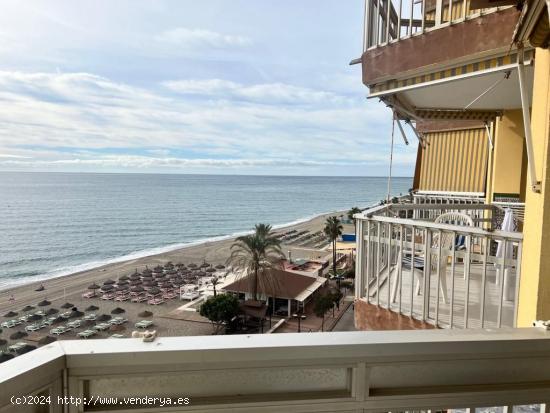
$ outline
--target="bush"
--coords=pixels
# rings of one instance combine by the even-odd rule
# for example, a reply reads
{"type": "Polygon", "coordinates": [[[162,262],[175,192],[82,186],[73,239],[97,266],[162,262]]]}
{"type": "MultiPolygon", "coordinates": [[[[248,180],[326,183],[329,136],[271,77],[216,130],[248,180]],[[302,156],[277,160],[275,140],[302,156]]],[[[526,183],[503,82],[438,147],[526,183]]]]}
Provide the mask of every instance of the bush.
{"type": "Polygon", "coordinates": [[[200,307],[200,315],[209,319],[212,323],[216,333],[220,330],[223,325],[229,323],[239,312],[239,301],[235,296],[228,294],[218,294],[217,296],[208,298],[200,307]]]}

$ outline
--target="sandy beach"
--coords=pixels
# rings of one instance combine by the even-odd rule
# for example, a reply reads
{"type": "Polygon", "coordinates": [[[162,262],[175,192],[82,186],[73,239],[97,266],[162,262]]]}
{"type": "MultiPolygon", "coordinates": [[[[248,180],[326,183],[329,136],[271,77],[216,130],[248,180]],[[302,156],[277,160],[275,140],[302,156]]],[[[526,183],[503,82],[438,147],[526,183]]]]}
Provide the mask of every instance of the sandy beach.
{"type": "MultiPolygon", "coordinates": [[[[150,269],[159,264],[164,264],[169,261],[186,264],[207,262],[214,265],[225,264],[233,239],[221,240],[223,241],[208,242],[183,248],[160,254],[108,265],[77,273],[43,281],[45,291],[35,291],[42,283],[36,282],[0,291],[0,316],[11,310],[19,311],[27,305],[36,306],[39,301],[46,299],[52,303],[51,307],[58,308],[68,301],[82,311],[91,304],[99,307],[97,314],[108,314],[118,306],[126,310],[125,316],[128,320],[126,335],[133,329],[133,324],[141,319],[137,314],[147,309],[154,313],[152,319],[158,334],[164,336],[203,335],[212,333],[211,325],[206,323],[165,318],[164,315],[186,303],[177,299],[170,300],[159,306],[152,306],[146,303],[141,303],[104,301],[98,298],[89,299],[80,297],[91,283],[101,284],[108,279],[114,280],[123,275],[129,275],[136,270],[143,270],[147,265],[150,269]]],[[[333,215],[340,215],[345,212],[337,212],[318,216],[308,221],[275,230],[281,232],[292,230],[316,232],[322,230],[326,217],[333,215]]],[[[3,330],[0,337],[9,340],[9,336],[16,331],[24,329],[24,325],[3,330]]],[[[63,339],[77,338],[73,332],[62,336],[63,339]]],[[[112,332],[100,333],[99,337],[108,337],[112,332]]],[[[285,252],[295,247],[283,245],[285,252]]],[[[42,335],[47,334],[46,330],[40,330],[42,335]]]]}

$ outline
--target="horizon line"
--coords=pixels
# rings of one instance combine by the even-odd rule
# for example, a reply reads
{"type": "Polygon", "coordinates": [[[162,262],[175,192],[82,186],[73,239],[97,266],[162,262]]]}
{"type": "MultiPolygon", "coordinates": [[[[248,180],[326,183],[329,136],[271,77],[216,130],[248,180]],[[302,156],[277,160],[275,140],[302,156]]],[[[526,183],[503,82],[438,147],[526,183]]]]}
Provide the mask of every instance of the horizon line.
{"type": "MultiPolygon", "coordinates": [[[[389,178],[389,175],[307,175],[285,174],[257,174],[235,173],[222,174],[218,173],[200,173],[184,172],[180,173],[176,172],[132,172],[134,171],[120,172],[114,171],[110,172],[88,171],[46,171],[10,170],[0,170],[0,173],[14,173],[37,174],[83,174],[106,175],[182,175],[205,176],[253,176],[276,177],[316,177],[343,178],[347,177],[352,178],[389,178]]],[[[413,176],[401,176],[392,176],[391,179],[398,178],[398,179],[405,178],[413,179],[413,176]]]]}

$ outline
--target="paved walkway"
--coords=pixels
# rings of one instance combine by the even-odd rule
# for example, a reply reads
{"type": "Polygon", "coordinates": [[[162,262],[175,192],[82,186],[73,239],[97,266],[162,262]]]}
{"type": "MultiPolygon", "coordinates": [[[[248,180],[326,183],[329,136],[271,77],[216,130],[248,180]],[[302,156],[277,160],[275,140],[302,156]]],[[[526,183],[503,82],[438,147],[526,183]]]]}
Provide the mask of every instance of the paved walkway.
{"type": "Polygon", "coordinates": [[[340,319],[335,325],[332,331],[356,331],[354,324],[354,310],[353,305],[350,305],[343,315],[342,315],[340,319]]]}

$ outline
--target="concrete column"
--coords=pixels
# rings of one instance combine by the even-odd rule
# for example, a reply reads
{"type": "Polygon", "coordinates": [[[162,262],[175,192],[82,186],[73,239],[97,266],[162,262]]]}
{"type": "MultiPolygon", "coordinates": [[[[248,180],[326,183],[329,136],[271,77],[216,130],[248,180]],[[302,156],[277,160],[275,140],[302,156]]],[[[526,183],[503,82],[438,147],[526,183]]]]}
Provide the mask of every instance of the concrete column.
{"type": "Polygon", "coordinates": [[[291,306],[292,300],[290,299],[288,299],[288,317],[291,317],[292,315],[292,304],[291,306]]]}
{"type": "Polygon", "coordinates": [[[529,187],[526,191],[526,210],[524,228],[524,241],[522,261],[517,324],[520,328],[528,326],[536,319],[550,320],[550,150],[549,146],[550,90],[550,50],[536,49],[535,72],[531,118],[535,163],[537,174],[537,179],[541,180],[541,193],[535,193],[529,187]]]}

